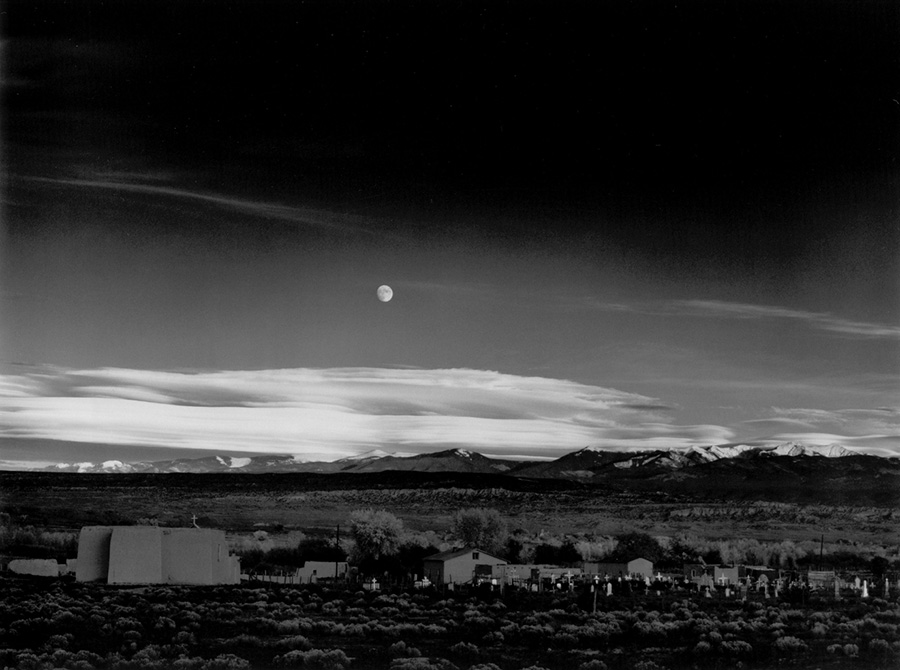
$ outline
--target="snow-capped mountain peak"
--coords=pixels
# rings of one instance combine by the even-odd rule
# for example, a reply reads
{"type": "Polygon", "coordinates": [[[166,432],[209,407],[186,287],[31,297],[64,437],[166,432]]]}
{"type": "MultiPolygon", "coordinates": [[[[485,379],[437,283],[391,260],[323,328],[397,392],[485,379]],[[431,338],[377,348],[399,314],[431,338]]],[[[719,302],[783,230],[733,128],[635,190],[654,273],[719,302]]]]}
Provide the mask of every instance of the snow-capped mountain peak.
{"type": "Polygon", "coordinates": [[[415,454],[403,452],[387,452],[377,448],[366,452],[340,459],[339,462],[351,462],[372,460],[391,457],[394,458],[407,458],[415,455],[415,454]]]}
{"type": "Polygon", "coordinates": [[[767,450],[768,454],[782,456],[814,456],[832,458],[854,455],[854,452],[838,444],[824,445],[807,445],[797,442],[787,442],[776,446],[767,450]]]}
{"type": "Polygon", "coordinates": [[[518,476],[577,476],[582,479],[609,469],[671,471],[702,466],[720,461],[778,457],[799,458],[835,458],[858,455],[853,451],[838,444],[824,445],[806,445],[797,441],[773,445],[732,444],[638,451],[626,451],[590,446],[548,461],[498,463],[495,459],[471,450],[459,448],[420,454],[389,452],[376,449],[335,461],[307,461],[296,455],[266,455],[247,457],[212,455],[197,459],[178,459],[171,461],[126,463],[120,460],[108,460],[101,463],[84,462],[55,464],[44,469],[61,472],[96,473],[232,472],[245,473],[276,472],[372,472],[388,470],[410,470],[452,472],[506,472],[518,476]]]}

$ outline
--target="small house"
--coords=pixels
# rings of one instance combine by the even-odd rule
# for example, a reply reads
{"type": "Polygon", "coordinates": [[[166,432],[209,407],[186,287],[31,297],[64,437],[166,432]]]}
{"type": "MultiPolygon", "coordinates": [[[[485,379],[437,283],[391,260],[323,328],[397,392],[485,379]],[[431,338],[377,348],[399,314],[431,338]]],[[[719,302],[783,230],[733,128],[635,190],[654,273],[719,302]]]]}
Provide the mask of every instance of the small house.
{"type": "Polygon", "coordinates": [[[507,561],[476,548],[470,547],[443,552],[426,557],[423,561],[425,577],[435,584],[467,583],[475,579],[477,575],[491,576],[495,566],[506,565],[507,561]]]}

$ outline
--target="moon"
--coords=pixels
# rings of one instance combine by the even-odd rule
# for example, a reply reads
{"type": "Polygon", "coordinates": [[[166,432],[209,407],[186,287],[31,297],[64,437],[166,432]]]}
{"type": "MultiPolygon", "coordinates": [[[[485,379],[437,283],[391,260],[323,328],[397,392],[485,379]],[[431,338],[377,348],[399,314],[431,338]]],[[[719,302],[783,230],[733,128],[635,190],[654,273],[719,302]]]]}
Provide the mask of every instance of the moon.
{"type": "Polygon", "coordinates": [[[377,290],[377,295],[378,299],[382,302],[387,302],[391,300],[393,295],[393,292],[390,286],[386,285],[381,285],[377,290]]]}

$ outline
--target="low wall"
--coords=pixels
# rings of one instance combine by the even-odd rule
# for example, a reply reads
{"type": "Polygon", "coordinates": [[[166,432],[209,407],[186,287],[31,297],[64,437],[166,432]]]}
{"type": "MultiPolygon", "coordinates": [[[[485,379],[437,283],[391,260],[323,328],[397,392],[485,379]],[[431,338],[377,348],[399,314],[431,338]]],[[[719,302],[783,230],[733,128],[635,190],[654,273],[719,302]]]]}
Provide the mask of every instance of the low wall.
{"type": "Polygon", "coordinates": [[[8,570],[16,574],[33,576],[50,577],[59,577],[60,573],[60,569],[59,565],[55,559],[12,559],[8,565],[8,570]]]}

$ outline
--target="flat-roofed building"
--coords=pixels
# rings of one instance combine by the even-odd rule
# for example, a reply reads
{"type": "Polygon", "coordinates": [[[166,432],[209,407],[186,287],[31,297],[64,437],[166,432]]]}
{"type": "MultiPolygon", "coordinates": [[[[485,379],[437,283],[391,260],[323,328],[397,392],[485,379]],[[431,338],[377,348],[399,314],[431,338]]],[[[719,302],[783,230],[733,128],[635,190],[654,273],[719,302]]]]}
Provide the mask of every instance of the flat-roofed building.
{"type": "Polygon", "coordinates": [[[240,581],[239,559],[231,555],[223,531],[197,528],[162,528],[150,526],[115,526],[111,527],[84,527],[80,535],[76,577],[77,581],[106,581],[111,584],[180,584],[189,585],[236,584],[240,581]]]}
{"type": "Polygon", "coordinates": [[[653,578],[653,563],[647,559],[639,557],[626,562],[595,562],[587,561],[583,563],[583,571],[585,575],[615,578],[653,578]]]}

